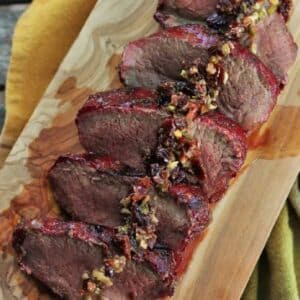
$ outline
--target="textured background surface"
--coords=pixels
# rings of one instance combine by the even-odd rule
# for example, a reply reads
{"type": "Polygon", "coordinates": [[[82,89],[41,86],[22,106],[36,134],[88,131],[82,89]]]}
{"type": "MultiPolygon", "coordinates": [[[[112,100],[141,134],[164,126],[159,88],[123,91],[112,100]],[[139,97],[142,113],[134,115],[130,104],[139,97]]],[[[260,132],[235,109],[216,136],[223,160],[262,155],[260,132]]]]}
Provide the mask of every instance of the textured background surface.
{"type": "Polygon", "coordinates": [[[30,1],[14,0],[16,1],[9,0],[3,1],[0,0],[0,128],[2,128],[5,113],[4,104],[4,97],[5,83],[11,47],[12,38],[14,27],[20,15],[25,9],[28,5],[19,3],[29,2],[30,1]],[[18,3],[20,4],[13,4],[18,3]]]}

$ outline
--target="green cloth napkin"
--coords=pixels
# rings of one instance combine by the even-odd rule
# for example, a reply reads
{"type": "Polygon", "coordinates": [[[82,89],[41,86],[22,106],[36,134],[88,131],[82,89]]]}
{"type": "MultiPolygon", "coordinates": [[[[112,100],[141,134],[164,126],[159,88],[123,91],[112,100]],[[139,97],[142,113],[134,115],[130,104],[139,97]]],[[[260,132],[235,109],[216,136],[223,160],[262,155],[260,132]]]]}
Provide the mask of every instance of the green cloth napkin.
{"type": "Polygon", "coordinates": [[[244,300],[296,300],[300,299],[300,217],[296,214],[300,212],[300,192],[298,186],[298,182],[296,182],[291,191],[289,197],[290,202],[285,205],[278,219],[265,248],[253,273],[242,298],[244,300]]]}

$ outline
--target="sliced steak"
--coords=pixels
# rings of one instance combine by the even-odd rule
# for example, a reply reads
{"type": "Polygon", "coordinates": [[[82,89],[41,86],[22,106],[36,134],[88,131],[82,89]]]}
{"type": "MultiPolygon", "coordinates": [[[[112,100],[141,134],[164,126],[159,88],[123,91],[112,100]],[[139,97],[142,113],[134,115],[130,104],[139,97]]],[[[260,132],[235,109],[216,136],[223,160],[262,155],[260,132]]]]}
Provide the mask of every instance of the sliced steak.
{"type": "MultiPolygon", "coordinates": [[[[15,231],[13,244],[16,251],[21,268],[28,274],[32,275],[49,287],[52,291],[63,299],[68,299],[72,300],[81,299],[85,291],[83,274],[90,272],[103,266],[106,259],[116,254],[124,255],[122,247],[116,246],[118,238],[112,230],[94,226],[89,226],[82,223],[67,223],[53,219],[42,222],[33,221],[30,225],[21,226],[15,231]]],[[[158,250],[152,251],[147,251],[141,256],[128,260],[122,272],[108,275],[105,277],[111,277],[112,286],[103,286],[100,291],[100,295],[109,299],[155,299],[172,295],[172,255],[165,250],[158,250]]]]}
{"type": "Polygon", "coordinates": [[[210,112],[199,117],[191,124],[189,129],[190,133],[197,141],[197,145],[200,150],[199,156],[195,158],[196,165],[198,165],[201,186],[205,194],[210,200],[212,202],[219,200],[226,190],[227,190],[230,180],[235,177],[243,164],[246,157],[247,149],[246,137],[244,131],[234,122],[224,116],[223,114],[215,112],[210,112]]]}
{"type": "Polygon", "coordinates": [[[203,193],[199,188],[186,185],[176,185],[169,188],[170,197],[163,200],[165,201],[155,201],[154,205],[157,217],[159,221],[158,232],[158,238],[170,248],[177,251],[179,254],[186,246],[192,240],[207,227],[210,221],[210,211],[207,203],[204,199],[203,193]],[[175,201],[175,205],[171,203],[175,201]]]}
{"type": "Polygon", "coordinates": [[[140,93],[141,89],[135,89],[129,92],[125,89],[101,93],[91,97],[79,112],[76,120],[81,143],[87,150],[103,156],[110,156],[113,160],[118,160],[141,175],[145,173],[145,163],[150,157],[157,144],[157,131],[163,121],[168,115],[158,109],[157,99],[152,92],[147,92],[150,96],[145,97],[145,92],[140,93]]]}
{"type": "Polygon", "coordinates": [[[181,117],[177,117],[171,120],[166,121],[160,131],[159,138],[160,143],[156,153],[156,163],[151,165],[151,172],[154,180],[163,191],[174,185],[186,185],[195,186],[201,189],[201,194],[211,202],[218,201],[227,189],[231,179],[234,178],[242,166],[246,157],[247,149],[247,143],[245,131],[236,123],[219,112],[213,111],[194,117],[193,121],[181,117]]]}
{"type": "Polygon", "coordinates": [[[119,226],[122,222],[120,211],[120,200],[132,192],[132,186],[137,178],[133,173],[129,172],[117,162],[113,162],[108,158],[100,158],[95,155],[90,154],[88,155],[68,155],[60,157],[53,167],[50,171],[48,177],[55,198],[59,205],[69,215],[74,219],[93,224],[99,224],[111,227],[119,226]]]}
{"type": "Polygon", "coordinates": [[[223,73],[227,72],[228,78],[226,84],[222,84],[217,102],[219,110],[228,117],[234,120],[242,126],[246,130],[250,130],[255,128],[267,120],[276,103],[279,92],[279,88],[276,78],[270,70],[253,54],[248,50],[235,43],[234,48],[229,55],[224,58],[222,62],[223,73]]]}
{"type": "Polygon", "coordinates": [[[180,15],[192,18],[204,18],[208,16],[213,13],[216,9],[219,0],[165,0],[161,2],[163,6],[163,7],[174,10],[175,11],[180,15]]]}
{"type": "Polygon", "coordinates": [[[208,204],[204,198],[201,189],[184,184],[171,186],[167,192],[159,192],[151,186],[147,189],[145,195],[140,195],[139,190],[144,190],[144,184],[139,184],[135,187],[135,191],[131,197],[131,202],[127,207],[131,211],[130,223],[135,223],[139,226],[147,228],[153,226],[155,227],[155,234],[157,237],[157,243],[176,252],[182,252],[189,242],[192,240],[208,226],[210,219],[210,212],[208,204]]]}
{"type": "Polygon", "coordinates": [[[267,66],[271,69],[280,83],[285,84],[287,80],[287,73],[290,67],[292,66],[296,59],[297,53],[297,46],[293,39],[293,38],[287,27],[283,18],[281,14],[275,13],[272,15],[267,17],[256,25],[256,32],[254,36],[254,42],[257,48],[257,55],[262,61],[267,66]]]}
{"type": "MultiPolygon", "coordinates": [[[[253,40],[256,50],[256,54],[266,66],[270,68],[275,75],[280,84],[285,84],[287,80],[287,73],[289,69],[295,61],[297,54],[297,46],[285,23],[284,15],[275,12],[274,14],[267,16],[255,26],[255,34],[253,40]]],[[[190,24],[200,24],[202,20],[190,19],[181,16],[175,11],[163,7],[155,13],[155,18],[163,28],[168,28],[181,25],[190,24]]],[[[208,20],[208,25],[212,26],[216,29],[219,30],[224,27],[224,31],[229,22],[233,21],[234,17],[232,16],[212,14],[208,20]]],[[[241,39],[243,41],[243,35],[241,39]]]]}
{"type": "MultiPolygon", "coordinates": [[[[121,214],[122,205],[119,202],[133,192],[133,184],[138,185],[139,181],[137,177],[131,177],[121,171],[120,166],[110,162],[106,159],[100,159],[90,155],[78,156],[62,156],[56,163],[49,173],[49,178],[55,198],[59,204],[73,219],[93,224],[97,224],[105,226],[116,227],[124,225],[126,215],[121,214]]],[[[152,199],[149,204],[155,215],[158,221],[157,228],[157,234],[160,242],[172,250],[176,250],[180,244],[182,247],[197,234],[201,232],[209,224],[209,210],[208,205],[199,189],[182,185],[171,187],[169,193],[158,194],[151,186],[150,194],[152,199]]],[[[144,222],[143,213],[140,206],[138,205],[130,208],[131,213],[134,215],[137,222],[142,224],[144,222]]]]}
{"type": "Polygon", "coordinates": [[[120,75],[126,85],[135,87],[139,86],[143,86],[152,88],[158,86],[160,82],[170,79],[179,80],[181,71],[186,64],[198,59],[205,67],[210,56],[210,50],[218,45],[219,37],[213,34],[203,25],[187,25],[172,28],[159,32],[149,37],[145,38],[129,43],[123,52],[122,61],[120,67],[120,75]]]}

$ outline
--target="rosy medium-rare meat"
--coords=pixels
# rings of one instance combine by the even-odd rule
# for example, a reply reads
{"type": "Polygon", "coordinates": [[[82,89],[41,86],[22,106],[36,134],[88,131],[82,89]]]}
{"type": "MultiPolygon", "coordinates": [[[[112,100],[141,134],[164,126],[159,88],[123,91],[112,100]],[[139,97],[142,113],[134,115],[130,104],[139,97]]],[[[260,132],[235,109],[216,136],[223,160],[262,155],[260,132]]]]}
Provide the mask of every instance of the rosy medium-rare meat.
{"type": "Polygon", "coordinates": [[[210,50],[218,45],[219,37],[213,34],[203,25],[187,25],[168,29],[159,32],[149,37],[132,42],[127,45],[124,50],[120,67],[120,75],[126,85],[134,87],[143,86],[152,88],[157,86],[163,81],[171,79],[175,80],[180,79],[180,75],[181,71],[186,64],[198,59],[200,63],[205,67],[210,56],[210,50]]]}
{"type": "MultiPolygon", "coordinates": [[[[187,25],[170,28],[152,36],[129,44],[124,52],[121,67],[121,74],[126,84],[134,86],[143,85],[154,87],[164,80],[179,80],[183,69],[186,68],[187,62],[190,64],[197,60],[198,69],[204,71],[212,54],[209,49],[214,46],[216,47],[219,39],[201,25],[187,25]],[[182,63],[186,58],[185,65],[182,63]]],[[[219,96],[217,102],[220,111],[230,118],[236,121],[246,130],[250,130],[254,128],[267,120],[276,103],[278,92],[279,94],[278,82],[273,74],[257,57],[248,50],[237,43],[230,43],[235,46],[231,51],[230,55],[225,56],[221,64],[224,71],[224,84],[219,83],[219,96]]]]}
{"type": "Polygon", "coordinates": [[[60,207],[74,219],[94,224],[99,224],[111,227],[119,226],[122,221],[120,211],[120,200],[132,192],[132,186],[138,178],[133,175],[125,173],[128,171],[118,163],[112,161],[108,158],[100,158],[95,155],[68,155],[60,157],[53,167],[50,171],[48,176],[54,196],[60,207]]]}
{"type": "Polygon", "coordinates": [[[225,117],[223,114],[212,112],[201,116],[192,123],[189,130],[191,135],[195,137],[197,141],[197,145],[200,150],[200,155],[196,158],[202,177],[200,182],[204,192],[211,202],[218,201],[227,189],[230,181],[230,180],[235,177],[243,164],[246,157],[247,149],[246,137],[244,131],[234,122],[225,117]]]}
{"type": "MultiPolygon", "coordinates": [[[[256,54],[266,66],[270,68],[276,77],[279,83],[286,84],[288,71],[295,61],[297,54],[297,46],[285,23],[284,16],[278,13],[274,13],[266,16],[263,19],[253,26],[255,34],[251,37],[254,49],[256,54]]],[[[177,11],[162,7],[155,13],[155,19],[160,23],[163,28],[168,28],[181,25],[192,24],[200,24],[201,20],[190,19],[180,16],[177,11]]],[[[215,29],[217,30],[226,32],[226,26],[236,18],[234,16],[220,15],[218,17],[217,24],[215,29]]],[[[245,33],[241,39],[242,44],[246,34],[248,33],[245,33]]],[[[210,19],[208,19],[208,24],[210,24],[210,19]]]]}
{"type": "Polygon", "coordinates": [[[272,72],[251,52],[235,43],[231,53],[223,59],[222,64],[223,71],[227,76],[226,83],[221,85],[218,100],[217,98],[218,109],[228,117],[234,120],[242,126],[246,130],[250,130],[255,128],[267,120],[276,103],[279,92],[278,82],[272,72]]]}
{"type": "Polygon", "coordinates": [[[100,297],[111,299],[141,299],[155,299],[172,295],[172,274],[173,270],[172,257],[166,250],[145,251],[140,257],[129,258],[125,247],[118,243],[120,237],[110,229],[73,222],[67,223],[53,219],[49,219],[42,222],[37,221],[21,226],[15,231],[13,244],[21,267],[27,274],[31,274],[63,299],[74,300],[81,299],[87,292],[100,294],[100,297]],[[115,268],[117,264],[111,265],[116,256],[126,262],[122,266],[122,270],[115,268]],[[95,287],[96,282],[102,288],[97,291],[95,287]],[[96,276],[97,281],[89,281],[92,276],[96,276]],[[99,274],[101,270],[104,265],[104,272],[99,274]]]}
{"type": "Polygon", "coordinates": [[[205,198],[212,202],[218,201],[227,189],[231,179],[234,178],[244,162],[247,150],[247,146],[245,133],[240,126],[222,114],[217,112],[210,112],[197,117],[186,125],[179,127],[181,123],[181,119],[176,119],[171,122],[166,122],[160,137],[160,146],[157,153],[158,161],[158,166],[152,165],[154,180],[163,186],[173,184],[185,184],[200,187],[201,191],[205,198]],[[174,145],[174,140],[178,139],[176,136],[179,132],[181,137],[179,141],[179,147],[174,145]],[[168,175],[168,181],[164,180],[166,172],[168,175]],[[165,162],[167,160],[167,168],[164,168],[165,162]]]}
{"type": "Polygon", "coordinates": [[[113,160],[118,160],[130,168],[141,174],[145,174],[145,163],[151,156],[157,144],[157,131],[164,119],[168,117],[167,114],[159,110],[156,96],[150,91],[138,89],[130,90],[125,89],[106,92],[97,94],[91,97],[79,112],[76,120],[81,143],[87,150],[103,156],[110,156],[113,160]]]}
{"type": "Polygon", "coordinates": [[[267,17],[256,25],[256,31],[253,42],[256,46],[257,50],[257,56],[272,70],[276,77],[279,82],[285,84],[287,80],[287,73],[290,67],[292,66],[296,59],[297,53],[297,46],[293,39],[292,35],[290,34],[282,16],[278,13],[274,13],[273,15],[267,17]]]}
{"type": "Polygon", "coordinates": [[[177,256],[179,256],[188,244],[191,241],[209,225],[210,219],[210,212],[208,204],[204,199],[203,193],[199,188],[187,185],[174,185],[169,190],[170,196],[162,201],[159,199],[153,204],[159,221],[158,236],[159,241],[163,241],[169,248],[177,252],[177,256]],[[173,200],[177,205],[171,204],[173,200]]]}

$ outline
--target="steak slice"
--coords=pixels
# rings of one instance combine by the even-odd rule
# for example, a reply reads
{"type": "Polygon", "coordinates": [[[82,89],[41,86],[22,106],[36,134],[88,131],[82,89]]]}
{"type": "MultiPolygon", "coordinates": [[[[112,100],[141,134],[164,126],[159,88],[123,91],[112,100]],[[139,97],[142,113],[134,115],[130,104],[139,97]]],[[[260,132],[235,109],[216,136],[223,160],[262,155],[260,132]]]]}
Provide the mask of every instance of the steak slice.
{"type": "Polygon", "coordinates": [[[188,17],[193,18],[204,18],[216,11],[217,3],[218,5],[219,0],[164,0],[160,2],[163,6],[164,8],[171,9],[177,12],[179,15],[188,17]]]}
{"type": "MultiPolygon", "coordinates": [[[[105,259],[110,257],[116,253],[120,255],[124,254],[122,247],[116,246],[118,239],[113,230],[74,222],[67,223],[53,219],[49,219],[42,222],[34,221],[17,229],[14,234],[13,245],[16,251],[18,260],[23,271],[32,275],[49,287],[52,291],[63,299],[68,299],[72,300],[81,299],[85,292],[83,274],[99,268],[103,265],[105,259]]],[[[147,251],[140,257],[128,259],[122,272],[111,275],[112,287],[103,286],[100,292],[101,296],[110,299],[156,299],[172,295],[173,290],[172,285],[172,255],[165,250],[147,251]]]]}
{"type": "Polygon", "coordinates": [[[128,171],[118,163],[112,161],[108,158],[99,158],[98,156],[90,154],[84,154],[82,155],[68,155],[60,157],[50,171],[48,177],[54,196],[59,205],[69,215],[74,219],[93,224],[100,224],[104,226],[112,227],[119,226],[122,222],[122,218],[120,212],[120,200],[132,192],[132,186],[138,178],[128,171]]]}
{"type": "Polygon", "coordinates": [[[247,142],[245,133],[240,126],[219,112],[213,111],[196,117],[192,122],[187,122],[185,126],[181,118],[176,118],[171,122],[166,122],[161,131],[160,139],[161,143],[157,154],[158,158],[163,157],[167,162],[168,169],[164,168],[165,163],[159,160],[159,166],[154,168],[153,177],[155,181],[165,186],[164,175],[167,171],[168,176],[167,187],[171,184],[187,184],[196,186],[201,189],[203,196],[211,202],[218,201],[227,189],[231,179],[235,177],[243,164],[246,157],[247,149],[247,142]],[[180,140],[180,147],[172,147],[173,140],[177,139],[175,135],[178,131],[182,132],[182,137],[180,140]],[[170,170],[170,164],[176,163],[174,167],[170,170]]]}
{"type": "Polygon", "coordinates": [[[218,109],[228,117],[234,120],[242,126],[246,130],[252,130],[267,120],[276,103],[279,92],[279,88],[276,78],[270,70],[253,54],[248,50],[235,43],[231,53],[223,59],[222,64],[223,72],[228,74],[228,81],[220,86],[220,92],[217,101],[218,109]]]}
{"type": "Polygon", "coordinates": [[[297,56],[297,46],[293,39],[293,38],[286,25],[283,16],[275,12],[273,15],[267,17],[256,25],[256,31],[253,42],[254,42],[257,48],[257,56],[261,59],[263,63],[270,68],[275,75],[277,79],[280,83],[285,84],[287,80],[287,73],[289,69],[295,61],[297,56]]]}
{"type": "Polygon", "coordinates": [[[191,124],[189,129],[190,133],[197,141],[197,146],[200,150],[199,156],[195,158],[199,170],[200,178],[200,184],[207,198],[212,202],[214,202],[220,199],[227,189],[231,179],[234,178],[242,166],[245,160],[247,152],[247,143],[244,131],[234,122],[227,118],[223,114],[216,112],[209,112],[199,117],[191,124]]]}
{"type": "Polygon", "coordinates": [[[76,121],[80,140],[85,149],[103,156],[109,156],[114,160],[118,160],[125,165],[141,175],[145,174],[146,169],[145,163],[151,156],[157,144],[157,130],[168,115],[158,109],[157,99],[153,92],[147,91],[141,93],[141,89],[136,89],[130,90],[124,89],[122,90],[116,90],[97,94],[91,97],[79,112],[76,121]]]}
{"type": "Polygon", "coordinates": [[[158,86],[160,82],[171,79],[176,80],[180,79],[180,73],[186,63],[199,59],[199,63],[206,65],[210,56],[210,49],[216,47],[220,38],[217,35],[213,34],[203,25],[190,25],[175,27],[156,33],[152,36],[129,43],[124,50],[120,67],[120,75],[126,85],[135,87],[139,86],[143,86],[152,88],[158,86]]]}
{"type": "MultiPolygon", "coordinates": [[[[286,84],[287,80],[287,73],[290,67],[292,66],[296,59],[297,53],[297,46],[285,23],[284,15],[275,12],[274,14],[266,16],[263,20],[257,23],[255,27],[255,34],[252,40],[256,49],[256,54],[267,67],[269,67],[276,77],[279,83],[286,84]]],[[[164,28],[168,28],[181,25],[192,24],[200,24],[202,20],[188,19],[181,16],[175,11],[162,7],[156,13],[154,17],[160,24],[164,28]]],[[[227,23],[233,20],[233,16],[231,19],[225,15],[217,16],[217,31],[224,26],[224,29],[227,23]]]]}
{"type": "MultiPolygon", "coordinates": [[[[183,251],[189,242],[192,240],[207,227],[210,221],[210,212],[208,204],[204,198],[200,188],[182,184],[172,186],[165,192],[161,192],[153,188],[149,178],[144,178],[137,183],[134,189],[134,193],[130,197],[130,201],[126,206],[131,214],[128,220],[130,224],[136,224],[147,231],[150,225],[151,233],[154,226],[158,244],[171,249],[174,253],[183,251]]],[[[151,248],[151,244],[147,245],[151,248]]]]}
{"type": "Polygon", "coordinates": [[[208,204],[203,197],[203,193],[199,188],[183,184],[181,185],[175,185],[170,187],[169,192],[170,196],[163,199],[159,199],[153,203],[154,208],[156,212],[156,216],[159,220],[158,231],[158,239],[172,250],[176,251],[179,255],[188,244],[192,240],[208,226],[210,221],[210,212],[208,204]]]}
{"type": "MultiPolygon", "coordinates": [[[[65,211],[74,219],[92,224],[114,227],[124,226],[125,216],[121,214],[122,205],[119,202],[133,192],[133,185],[138,186],[139,182],[138,178],[134,176],[131,177],[121,171],[120,165],[113,163],[107,159],[98,158],[93,155],[75,155],[61,157],[56,163],[49,173],[49,179],[55,198],[60,206],[65,211]]],[[[151,198],[150,205],[154,212],[158,221],[157,229],[157,233],[160,243],[173,250],[177,249],[179,244],[183,247],[189,240],[193,239],[195,235],[201,232],[208,225],[210,218],[209,208],[207,203],[204,199],[200,190],[194,187],[180,185],[171,187],[169,193],[158,194],[152,187],[149,191],[151,198]]],[[[143,214],[140,210],[140,206],[130,208],[132,214],[135,215],[135,220],[143,224],[143,214]]]]}

